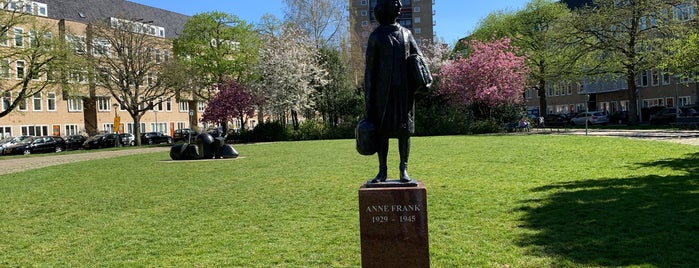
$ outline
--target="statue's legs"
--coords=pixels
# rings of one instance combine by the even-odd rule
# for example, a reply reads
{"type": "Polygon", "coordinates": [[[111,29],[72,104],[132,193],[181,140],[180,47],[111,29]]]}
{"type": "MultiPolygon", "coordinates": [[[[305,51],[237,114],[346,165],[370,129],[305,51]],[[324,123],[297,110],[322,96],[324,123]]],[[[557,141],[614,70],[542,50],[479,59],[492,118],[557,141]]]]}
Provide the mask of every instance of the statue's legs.
{"type": "Polygon", "coordinates": [[[379,163],[379,171],[375,178],[372,181],[373,183],[386,181],[387,177],[387,159],[389,140],[387,135],[379,134],[377,138],[377,152],[379,163]]]}
{"type": "Polygon", "coordinates": [[[410,135],[409,134],[405,135],[401,135],[398,140],[399,140],[399,149],[400,161],[399,166],[400,182],[408,182],[412,180],[409,176],[407,171],[408,161],[410,150],[410,135]]]}

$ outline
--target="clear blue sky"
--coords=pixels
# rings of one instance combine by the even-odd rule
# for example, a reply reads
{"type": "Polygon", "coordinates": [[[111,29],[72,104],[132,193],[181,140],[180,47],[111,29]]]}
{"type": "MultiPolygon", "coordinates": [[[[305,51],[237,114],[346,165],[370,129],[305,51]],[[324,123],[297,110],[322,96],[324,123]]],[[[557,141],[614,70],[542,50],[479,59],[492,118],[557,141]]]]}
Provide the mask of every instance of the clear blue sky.
{"type": "MultiPolygon", "coordinates": [[[[434,9],[436,13],[435,19],[436,23],[435,29],[437,37],[444,39],[447,43],[452,44],[460,38],[464,37],[476,27],[479,21],[490,13],[499,10],[517,10],[523,8],[529,0],[435,0],[434,9]]],[[[221,11],[235,15],[248,22],[256,24],[264,13],[271,13],[282,19],[283,0],[130,0],[130,1],[164,9],[187,15],[191,15],[211,11],[221,11]]]]}

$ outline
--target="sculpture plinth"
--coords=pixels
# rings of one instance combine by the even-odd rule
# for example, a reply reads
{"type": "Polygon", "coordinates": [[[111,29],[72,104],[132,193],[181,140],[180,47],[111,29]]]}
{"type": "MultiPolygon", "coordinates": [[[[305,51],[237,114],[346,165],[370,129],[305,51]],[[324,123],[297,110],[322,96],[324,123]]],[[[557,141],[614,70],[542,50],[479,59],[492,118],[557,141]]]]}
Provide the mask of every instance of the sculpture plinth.
{"type": "Polygon", "coordinates": [[[383,187],[369,188],[366,183],[359,188],[359,201],[362,267],[366,268],[373,267],[429,267],[429,248],[428,237],[426,188],[422,182],[417,182],[417,186],[399,187],[383,187]]]}

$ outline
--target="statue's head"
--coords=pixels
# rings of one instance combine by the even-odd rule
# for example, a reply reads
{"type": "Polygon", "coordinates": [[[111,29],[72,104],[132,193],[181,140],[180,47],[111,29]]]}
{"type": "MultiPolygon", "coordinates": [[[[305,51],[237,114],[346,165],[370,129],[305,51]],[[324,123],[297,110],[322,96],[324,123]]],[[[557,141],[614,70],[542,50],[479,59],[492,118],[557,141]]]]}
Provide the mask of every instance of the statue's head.
{"type": "Polygon", "coordinates": [[[380,24],[391,24],[395,22],[396,18],[400,15],[402,4],[400,0],[378,0],[378,1],[374,9],[374,13],[376,17],[380,24]]]}

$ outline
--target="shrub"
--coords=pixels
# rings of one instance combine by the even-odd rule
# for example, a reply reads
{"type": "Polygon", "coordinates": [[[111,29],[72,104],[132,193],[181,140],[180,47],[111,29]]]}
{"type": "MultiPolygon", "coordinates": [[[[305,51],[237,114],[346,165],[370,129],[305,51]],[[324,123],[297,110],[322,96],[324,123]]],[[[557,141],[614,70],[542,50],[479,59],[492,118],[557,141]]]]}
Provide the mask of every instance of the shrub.
{"type": "Polygon", "coordinates": [[[319,120],[307,120],[300,124],[298,131],[295,131],[294,136],[293,134],[295,140],[320,140],[325,138],[327,130],[325,123],[319,120]]]}
{"type": "Polygon", "coordinates": [[[278,122],[266,122],[258,125],[253,129],[251,137],[251,141],[256,142],[284,141],[288,140],[289,134],[285,126],[278,122]]]}
{"type": "Polygon", "coordinates": [[[474,135],[475,134],[498,133],[502,131],[502,124],[492,119],[488,119],[484,120],[480,120],[475,122],[471,125],[471,131],[474,135]]]}
{"type": "Polygon", "coordinates": [[[470,113],[451,106],[442,106],[435,105],[428,107],[418,107],[416,113],[416,131],[415,135],[420,136],[449,135],[467,134],[469,131],[469,127],[472,117],[470,113]]]}

